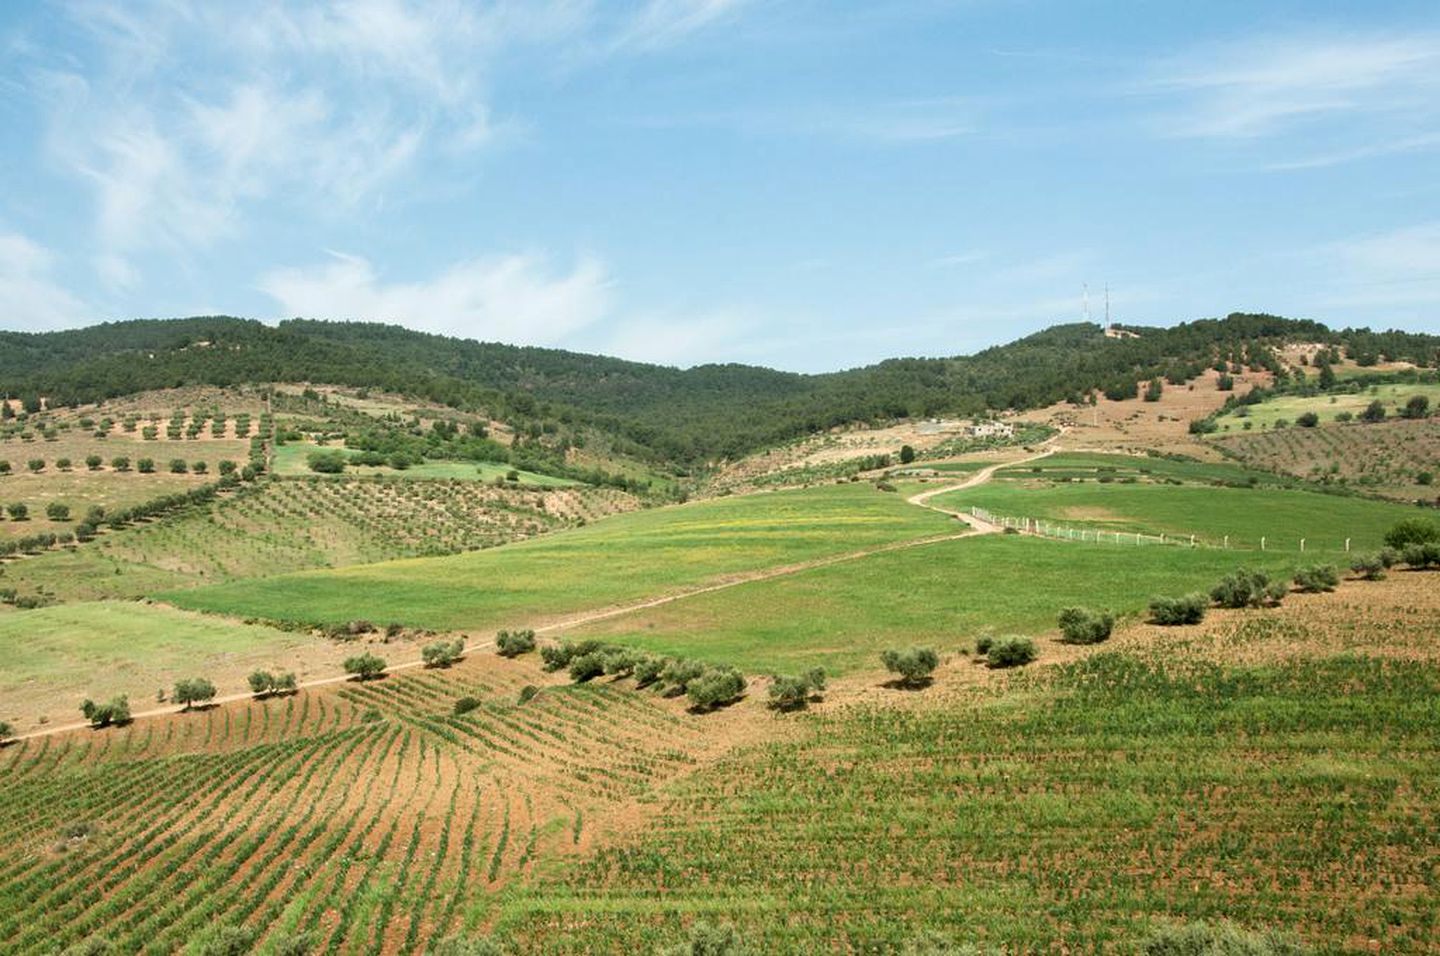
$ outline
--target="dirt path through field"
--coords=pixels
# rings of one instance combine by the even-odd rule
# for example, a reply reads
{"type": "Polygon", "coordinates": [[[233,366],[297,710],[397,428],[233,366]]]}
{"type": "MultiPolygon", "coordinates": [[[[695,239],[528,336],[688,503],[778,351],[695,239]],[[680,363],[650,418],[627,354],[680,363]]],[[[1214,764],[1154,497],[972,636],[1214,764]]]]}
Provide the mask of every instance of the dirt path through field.
{"type": "MultiPolygon", "coordinates": [[[[1051,455],[1052,448],[1022,458],[995,462],[961,480],[919,493],[906,499],[908,503],[949,515],[966,526],[963,531],[897,542],[793,564],[739,573],[710,584],[624,605],[586,612],[578,615],[542,623],[534,628],[538,635],[552,635],[587,624],[622,616],[746,584],[764,581],[883,554],[984,534],[999,533],[999,527],[968,514],[930,504],[933,497],[986,483],[1002,468],[1020,465],[1051,455]]],[[[89,728],[88,722],[77,722],[16,735],[15,741],[44,737],[89,728]]],[[[349,674],[299,682],[298,687],[304,689],[343,684],[353,679],[349,674]]],[[[132,720],[175,714],[178,708],[171,705],[132,713],[132,720]]],[[[413,660],[388,666],[385,673],[396,673],[424,667],[423,660],[413,660]]],[[[250,692],[216,696],[211,706],[252,699],[250,692]]],[[[469,653],[495,648],[494,640],[467,642],[464,652],[469,653]]],[[[1045,443],[1052,444],[1058,435],[1045,443]]]]}

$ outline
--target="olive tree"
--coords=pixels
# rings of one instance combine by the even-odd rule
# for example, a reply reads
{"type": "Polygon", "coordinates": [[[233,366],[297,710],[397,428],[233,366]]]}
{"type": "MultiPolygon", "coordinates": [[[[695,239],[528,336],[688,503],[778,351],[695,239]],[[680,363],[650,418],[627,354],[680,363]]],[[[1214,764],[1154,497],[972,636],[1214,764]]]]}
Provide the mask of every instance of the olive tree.
{"type": "Polygon", "coordinates": [[[374,679],[383,675],[386,667],[386,662],[378,656],[368,653],[348,657],[343,662],[343,667],[346,672],[353,675],[357,680],[364,681],[374,679]]]}
{"type": "Polygon", "coordinates": [[[740,672],[732,668],[712,668],[705,671],[698,679],[687,683],[686,695],[695,711],[708,711],[734,701],[742,695],[746,687],[746,680],[740,672]]]}
{"type": "Polygon", "coordinates": [[[497,633],[496,640],[497,653],[501,656],[512,658],[534,650],[536,646],[536,639],[534,630],[527,629],[514,631],[502,630],[497,633]]]}
{"type": "Polygon", "coordinates": [[[939,661],[938,654],[931,648],[912,647],[904,650],[891,649],[883,652],[881,656],[882,663],[888,671],[899,675],[898,682],[901,686],[912,687],[922,686],[929,682],[932,672],[938,667],[939,661]]]}
{"type": "Polygon", "coordinates": [[[83,716],[94,727],[98,728],[129,723],[131,716],[128,699],[125,695],[120,695],[107,702],[98,703],[87,698],[82,703],[80,708],[83,716]]]}
{"type": "Polygon", "coordinates": [[[464,638],[457,638],[452,641],[440,641],[429,644],[422,648],[422,659],[426,667],[437,668],[448,667],[457,662],[462,658],[464,650],[464,638]]]}
{"type": "Polygon", "coordinates": [[[172,700],[183,705],[183,710],[187,711],[191,709],[193,705],[206,703],[214,699],[216,695],[215,685],[209,680],[204,678],[188,678],[179,680],[175,683],[172,694],[172,700]]]}
{"type": "Polygon", "coordinates": [[[1062,633],[1062,642],[1070,644],[1088,645],[1102,642],[1110,637],[1114,623],[1113,615],[1106,612],[1098,612],[1082,607],[1067,607],[1060,612],[1058,623],[1062,633]]]}
{"type": "Polygon", "coordinates": [[[1150,618],[1153,623],[1167,626],[1190,625],[1202,622],[1209,605],[1209,599],[1202,593],[1194,593],[1176,597],[1157,597],[1151,600],[1149,606],[1150,618]]]}

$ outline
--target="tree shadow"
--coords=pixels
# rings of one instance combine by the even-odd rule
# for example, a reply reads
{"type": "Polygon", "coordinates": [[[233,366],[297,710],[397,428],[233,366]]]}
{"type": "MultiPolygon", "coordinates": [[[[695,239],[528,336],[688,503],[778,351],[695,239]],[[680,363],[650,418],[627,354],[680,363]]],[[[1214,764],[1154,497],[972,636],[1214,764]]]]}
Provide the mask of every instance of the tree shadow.
{"type": "Polygon", "coordinates": [[[932,686],[934,682],[933,677],[927,676],[917,680],[908,680],[904,678],[896,678],[883,682],[880,686],[887,689],[903,691],[919,691],[924,690],[932,686]]]}

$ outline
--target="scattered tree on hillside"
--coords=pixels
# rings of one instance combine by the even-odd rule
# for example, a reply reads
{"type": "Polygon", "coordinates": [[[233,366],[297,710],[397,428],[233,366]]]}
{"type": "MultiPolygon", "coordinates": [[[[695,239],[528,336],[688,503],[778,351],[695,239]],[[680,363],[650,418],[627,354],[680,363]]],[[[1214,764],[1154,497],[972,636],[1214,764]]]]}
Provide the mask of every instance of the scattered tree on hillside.
{"type": "Polygon", "coordinates": [[[428,644],[422,648],[422,659],[426,667],[435,668],[446,668],[459,661],[463,655],[465,643],[463,638],[457,638],[452,641],[439,641],[428,644]]]}
{"type": "Polygon", "coordinates": [[[58,502],[52,502],[46,506],[46,515],[51,521],[60,522],[70,521],[70,508],[68,505],[58,502]]]}
{"type": "Polygon", "coordinates": [[[118,456],[111,459],[111,465],[112,469],[118,472],[127,472],[130,470],[131,460],[125,456],[118,456]]]}
{"type": "Polygon", "coordinates": [[[251,691],[259,698],[294,692],[298,686],[295,674],[291,672],[275,673],[258,669],[247,678],[251,691]]]}
{"type": "Polygon", "coordinates": [[[527,629],[514,631],[502,630],[497,633],[496,640],[496,647],[498,655],[512,658],[534,650],[536,646],[536,639],[534,630],[527,629]]]}
{"type": "Polygon", "coordinates": [[[1223,579],[1211,591],[1211,598],[1222,607],[1229,608],[1259,607],[1268,604],[1278,604],[1289,591],[1287,583],[1283,581],[1272,581],[1267,572],[1241,567],[1223,579]]]}
{"type": "Polygon", "coordinates": [[[1296,424],[1301,427],[1308,428],[1315,428],[1319,423],[1319,417],[1317,413],[1313,411],[1306,411],[1297,416],[1296,420],[1296,424]]]}
{"type": "Polygon", "coordinates": [[[902,465],[907,465],[912,463],[916,457],[916,452],[912,446],[907,444],[902,446],[899,453],[899,460],[902,465]]]}
{"type": "Polygon", "coordinates": [[[699,678],[688,683],[686,689],[686,696],[690,701],[693,709],[699,711],[708,711],[732,702],[739,698],[746,690],[746,680],[740,672],[732,668],[716,667],[707,669],[699,678]]]}
{"type": "Polygon", "coordinates": [[[171,697],[174,702],[182,704],[184,711],[189,711],[193,705],[206,703],[214,699],[216,695],[216,688],[210,680],[203,678],[190,678],[179,680],[175,683],[171,697]]]}
{"type": "Polygon", "coordinates": [[[1440,522],[1422,517],[1415,517],[1402,520],[1390,528],[1384,536],[1384,542],[1387,547],[1398,551],[1412,545],[1440,542],[1440,522]]]}
{"type": "Polygon", "coordinates": [[[385,661],[377,656],[367,652],[362,654],[349,657],[344,660],[343,667],[345,671],[361,681],[371,680],[382,676],[386,667],[385,661]]]}
{"type": "Polygon", "coordinates": [[[1378,553],[1357,555],[1351,562],[1351,570],[1365,580],[1382,580],[1387,576],[1386,572],[1388,567],[1378,553]]]}
{"type": "Polygon", "coordinates": [[[1386,410],[1382,402],[1377,399],[1373,401],[1360,413],[1359,418],[1363,421],[1369,423],[1374,423],[1383,421],[1386,417],[1386,410]]]}
{"type": "Polygon", "coordinates": [[[35,459],[30,459],[27,463],[28,470],[34,473],[38,473],[44,470],[46,462],[42,459],[37,458],[35,459]]]}
{"type": "Polygon", "coordinates": [[[884,651],[881,656],[882,663],[888,671],[899,675],[897,684],[907,687],[919,687],[928,684],[932,674],[939,664],[938,654],[932,648],[913,647],[906,649],[892,649],[884,651]]]}
{"type": "Polygon", "coordinates": [[[130,721],[131,715],[127,696],[119,695],[108,702],[98,703],[87,698],[82,703],[80,708],[84,717],[94,727],[99,728],[115,725],[123,725],[130,721]]]}
{"type": "Polygon", "coordinates": [[[1005,668],[1024,665],[1033,661],[1038,654],[1033,640],[1023,637],[1013,636],[995,639],[990,642],[986,653],[988,664],[991,668],[1005,668]]]}
{"type": "Polygon", "coordinates": [[[1163,381],[1159,378],[1151,379],[1147,386],[1143,397],[1145,402],[1157,402],[1161,399],[1163,392],[1163,381]]]}
{"type": "Polygon", "coordinates": [[[1179,597],[1159,597],[1152,599],[1149,605],[1150,616],[1153,623],[1166,626],[1189,625],[1201,623],[1209,606],[1209,600],[1204,594],[1194,593],[1179,597]]]}
{"type": "Polygon", "coordinates": [[[137,460],[135,464],[138,472],[142,474],[153,474],[155,471],[155,463],[153,459],[149,457],[142,457],[137,460]]]}
{"type": "Polygon", "coordinates": [[[12,521],[23,521],[28,520],[29,510],[27,505],[17,501],[6,506],[6,511],[9,515],[12,521]]]}
{"type": "Polygon", "coordinates": [[[826,686],[826,676],[823,668],[815,668],[802,675],[775,675],[768,691],[768,707],[783,711],[790,711],[804,708],[807,704],[821,699],[826,686]]]}
{"type": "Polygon", "coordinates": [[[1298,569],[1293,576],[1293,581],[1300,591],[1306,593],[1316,593],[1334,591],[1340,581],[1339,573],[1335,566],[1326,564],[1318,564],[1305,568],[1298,569]]]}
{"type": "Polygon", "coordinates": [[[1423,395],[1415,395],[1408,400],[1402,411],[1403,418],[1412,419],[1425,419],[1429,413],[1430,399],[1423,395]]]}

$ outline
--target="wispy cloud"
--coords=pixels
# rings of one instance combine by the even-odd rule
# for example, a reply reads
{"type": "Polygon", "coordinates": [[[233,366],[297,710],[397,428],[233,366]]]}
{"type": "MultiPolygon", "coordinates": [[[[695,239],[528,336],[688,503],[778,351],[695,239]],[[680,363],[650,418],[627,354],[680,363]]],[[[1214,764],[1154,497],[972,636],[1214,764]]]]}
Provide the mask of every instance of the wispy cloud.
{"type": "Polygon", "coordinates": [[[3,320],[6,326],[32,328],[61,328],[94,318],[82,303],[55,280],[53,273],[55,263],[53,254],[43,246],[20,234],[0,232],[0,301],[3,305],[3,320]]]}
{"type": "Polygon", "coordinates": [[[1339,36],[1315,34],[1261,38],[1220,46],[1208,46],[1157,64],[1144,90],[1180,100],[1162,122],[1166,131],[1175,136],[1237,139],[1261,137],[1324,121],[1382,117],[1434,118],[1440,86],[1440,35],[1422,33],[1401,35],[1339,36]]]}
{"type": "Polygon", "coordinates": [[[648,0],[634,16],[621,26],[606,45],[611,52],[632,49],[648,51],[670,46],[724,18],[734,14],[750,0],[648,0]]]}
{"type": "Polygon", "coordinates": [[[555,344],[602,319],[610,310],[610,281],[603,265],[595,258],[583,257],[568,270],[553,270],[543,257],[529,253],[460,261],[434,276],[420,281],[387,282],[365,258],[333,252],[330,261],[311,267],[273,271],[261,278],[258,286],[278,303],[280,315],[398,322],[408,327],[478,339],[555,344]]]}

